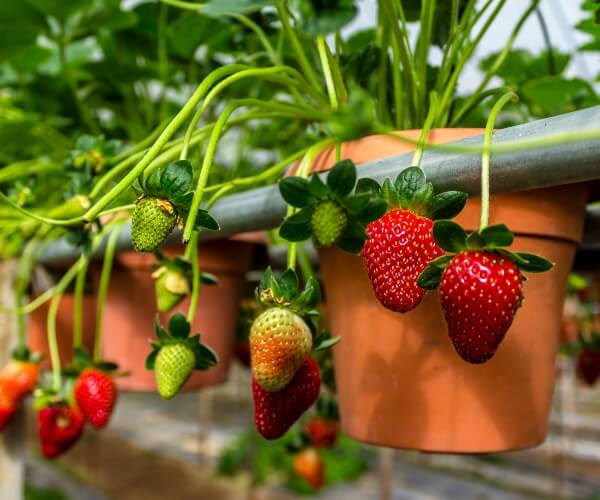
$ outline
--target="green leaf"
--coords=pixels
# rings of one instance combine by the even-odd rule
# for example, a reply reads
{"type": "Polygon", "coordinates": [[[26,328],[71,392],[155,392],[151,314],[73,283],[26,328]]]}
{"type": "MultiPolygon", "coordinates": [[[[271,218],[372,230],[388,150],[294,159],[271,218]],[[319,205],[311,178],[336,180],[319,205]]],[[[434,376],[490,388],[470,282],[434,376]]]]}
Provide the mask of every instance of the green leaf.
{"type": "Polygon", "coordinates": [[[340,30],[354,18],[358,11],[353,0],[331,0],[325,1],[299,0],[298,7],[300,12],[301,24],[303,30],[307,33],[314,36],[332,33],[340,30]]]}
{"type": "Polygon", "coordinates": [[[295,242],[304,241],[312,236],[312,225],[311,221],[314,210],[312,207],[307,207],[286,219],[280,228],[279,233],[280,237],[288,241],[295,242]]]}
{"type": "Polygon", "coordinates": [[[419,277],[417,281],[417,285],[422,288],[426,290],[433,290],[438,288],[441,280],[441,276],[443,272],[443,268],[438,266],[430,264],[424,270],[419,277]]]}
{"type": "Polygon", "coordinates": [[[485,243],[479,232],[475,231],[473,231],[468,235],[467,240],[467,247],[470,249],[482,249],[485,245],[485,243]]]}
{"type": "Polygon", "coordinates": [[[309,182],[307,179],[299,177],[285,177],[279,183],[279,190],[284,200],[291,206],[299,208],[303,208],[309,204],[312,197],[309,186],[309,182]]]}
{"type": "Polygon", "coordinates": [[[167,198],[170,199],[181,197],[187,193],[192,189],[193,177],[193,168],[191,164],[188,160],[178,160],[171,163],[166,167],[162,169],[160,181],[161,187],[161,191],[166,194],[167,198]]]}
{"type": "Polygon", "coordinates": [[[388,206],[393,207],[397,207],[401,204],[398,195],[398,193],[395,187],[392,183],[390,179],[386,178],[383,183],[381,189],[381,194],[383,198],[386,202],[388,206]]]}
{"type": "Polygon", "coordinates": [[[314,277],[310,277],[307,281],[305,288],[291,304],[292,308],[301,312],[307,311],[315,308],[320,303],[321,297],[321,293],[319,285],[317,281],[314,277]]]}
{"type": "Polygon", "coordinates": [[[288,300],[292,300],[299,292],[299,283],[298,278],[296,272],[292,269],[287,269],[281,276],[278,281],[280,285],[283,296],[288,300]]]}
{"type": "Polygon", "coordinates": [[[309,182],[309,188],[311,193],[315,198],[320,199],[329,196],[329,190],[326,184],[322,180],[320,176],[316,173],[313,173],[309,182]]]}
{"type": "Polygon", "coordinates": [[[517,252],[512,254],[517,256],[516,263],[521,270],[528,272],[536,273],[543,272],[550,270],[554,265],[553,263],[543,257],[534,254],[522,252],[517,252]]]}
{"type": "Polygon", "coordinates": [[[218,284],[218,280],[216,276],[210,273],[205,272],[201,272],[200,275],[200,283],[207,285],[214,285],[218,284]]]}
{"type": "Polygon", "coordinates": [[[169,330],[172,336],[177,338],[184,339],[188,337],[190,332],[190,325],[185,316],[185,315],[179,312],[175,314],[170,318],[169,325],[169,330]]]}
{"type": "Polygon", "coordinates": [[[465,205],[468,197],[467,193],[456,191],[448,191],[437,194],[430,199],[427,206],[427,213],[433,220],[444,219],[452,219],[461,212],[465,205]]]}
{"type": "Polygon", "coordinates": [[[42,13],[48,16],[56,18],[59,22],[64,22],[68,17],[76,12],[80,12],[87,8],[92,4],[92,0],[27,0],[29,4],[36,8],[42,13]]]}
{"type": "Polygon", "coordinates": [[[329,173],[326,180],[327,184],[332,191],[342,197],[348,195],[353,189],[356,182],[356,168],[354,164],[351,160],[342,160],[334,165],[334,166],[329,173]]]}
{"type": "Polygon", "coordinates": [[[221,228],[218,223],[209,213],[209,212],[203,209],[200,209],[197,214],[197,216],[194,227],[195,229],[204,228],[217,231],[221,228]]]}
{"type": "Polygon", "coordinates": [[[338,241],[337,246],[341,249],[349,253],[356,254],[360,253],[364,244],[367,239],[364,228],[358,221],[350,221],[338,241]]]}
{"type": "Polygon", "coordinates": [[[148,370],[154,370],[156,358],[159,352],[159,350],[152,350],[148,355],[146,358],[145,363],[145,368],[148,370]]]}
{"type": "Polygon", "coordinates": [[[371,222],[380,218],[387,212],[388,206],[386,202],[383,198],[377,197],[372,197],[368,203],[365,207],[357,216],[358,220],[363,224],[367,224],[371,222]]]}
{"type": "Polygon", "coordinates": [[[164,198],[166,193],[163,193],[161,183],[162,169],[154,169],[151,173],[141,184],[144,192],[149,195],[160,198],[164,198]]]}
{"type": "Polygon", "coordinates": [[[210,0],[201,6],[200,5],[202,14],[209,16],[216,17],[234,13],[241,14],[246,14],[258,11],[263,7],[268,6],[274,6],[277,2],[266,0],[210,0]]]}
{"type": "Polygon", "coordinates": [[[372,197],[371,193],[365,193],[357,194],[347,198],[343,200],[343,204],[346,208],[351,214],[357,214],[361,212],[366,208],[370,201],[372,197]]]}
{"type": "Polygon", "coordinates": [[[423,170],[418,167],[413,166],[405,169],[397,176],[395,183],[395,187],[401,204],[403,208],[411,201],[413,200],[416,194],[422,191],[426,184],[426,178],[423,170]]]}
{"type": "Polygon", "coordinates": [[[362,178],[358,180],[355,192],[359,194],[367,192],[370,193],[377,194],[381,192],[381,187],[378,182],[373,179],[369,178],[362,178]]]}
{"type": "Polygon", "coordinates": [[[77,369],[82,369],[91,365],[92,360],[88,353],[82,348],[78,346],[75,350],[73,354],[73,364],[77,369]]]}
{"type": "Polygon", "coordinates": [[[339,336],[335,337],[326,339],[321,342],[315,347],[313,348],[313,352],[323,351],[332,347],[338,343],[342,337],[339,336]]]}
{"type": "Polygon", "coordinates": [[[205,344],[197,344],[194,348],[194,352],[196,360],[195,370],[206,370],[213,367],[217,365],[219,361],[219,359],[217,355],[210,347],[205,344]]]}
{"type": "Polygon", "coordinates": [[[486,227],[479,233],[484,243],[485,247],[494,248],[509,246],[513,243],[513,234],[507,226],[503,224],[498,224],[486,227]]]}
{"type": "Polygon", "coordinates": [[[462,227],[454,222],[447,220],[440,220],[435,223],[433,227],[433,234],[436,241],[443,250],[456,253],[463,251],[466,247],[467,234],[462,227]]]}

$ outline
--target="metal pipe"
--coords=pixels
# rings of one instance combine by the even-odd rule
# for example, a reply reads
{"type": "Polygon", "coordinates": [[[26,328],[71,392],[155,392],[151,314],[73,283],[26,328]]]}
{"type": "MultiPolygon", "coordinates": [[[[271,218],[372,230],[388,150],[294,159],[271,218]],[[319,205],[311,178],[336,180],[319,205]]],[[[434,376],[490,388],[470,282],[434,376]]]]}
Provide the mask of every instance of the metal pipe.
{"type": "MultiPolygon", "coordinates": [[[[600,179],[600,139],[568,143],[550,147],[493,154],[492,162],[491,187],[492,192],[513,192],[600,179]]],[[[217,239],[240,233],[277,227],[285,217],[286,205],[279,193],[278,188],[274,185],[224,197],[215,204],[210,212],[221,225],[221,231],[202,231],[201,240],[217,239]]],[[[480,154],[450,153],[429,150],[424,153],[422,166],[436,190],[460,189],[478,195],[480,188],[480,154]]],[[[493,143],[504,143],[522,139],[539,138],[562,132],[600,128],[600,105],[591,108],[496,131],[493,143]]],[[[403,169],[411,165],[412,152],[363,164],[359,170],[360,177],[371,177],[381,181],[387,177],[393,178],[403,169]]],[[[42,264],[73,260],[79,253],[62,240],[50,244],[39,260],[42,264]]],[[[118,250],[131,250],[131,226],[124,226],[118,244],[118,250]]],[[[482,135],[454,142],[463,145],[482,145],[482,135]]],[[[594,209],[590,214],[600,227],[600,213],[594,209]]],[[[170,241],[177,241],[181,236],[181,232],[174,232],[170,241]]],[[[102,247],[97,254],[104,252],[102,247]]]]}

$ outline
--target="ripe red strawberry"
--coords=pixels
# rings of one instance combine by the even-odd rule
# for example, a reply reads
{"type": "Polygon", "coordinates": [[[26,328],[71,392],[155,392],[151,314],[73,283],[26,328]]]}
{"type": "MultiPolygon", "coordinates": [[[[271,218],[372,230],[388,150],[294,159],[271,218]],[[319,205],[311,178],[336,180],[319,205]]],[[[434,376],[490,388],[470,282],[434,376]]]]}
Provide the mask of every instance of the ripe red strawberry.
{"type": "Polygon", "coordinates": [[[442,255],[443,251],[435,241],[432,233],[433,221],[426,217],[418,216],[408,210],[392,210],[367,226],[366,232],[369,239],[365,242],[362,252],[362,257],[376,296],[383,306],[394,311],[403,313],[413,310],[421,301],[427,291],[417,285],[417,280],[430,261],[442,255]]]}
{"type": "Polygon", "coordinates": [[[0,382],[3,386],[4,390],[8,397],[17,402],[33,391],[37,383],[39,374],[39,368],[37,363],[30,361],[22,361],[13,359],[4,367],[0,373],[0,382]]]}
{"type": "Polygon", "coordinates": [[[330,448],[336,445],[338,433],[338,422],[320,417],[315,417],[310,421],[306,427],[306,432],[313,445],[317,448],[330,448]]]}
{"type": "Polygon", "coordinates": [[[10,423],[12,419],[17,411],[17,406],[14,399],[10,397],[4,388],[4,385],[0,383],[0,432],[4,430],[10,423]]]}
{"type": "Polygon", "coordinates": [[[442,274],[440,288],[441,302],[445,318],[448,324],[449,335],[458,354],[466,361],[476,364],[484,363],[493,356],[512,323],[517,310],[521,305],[523,297],[522,290],[522,278],[518,267],[513,261],[496,251],[464,251],[454,256],[442,274]]]}
{"type": "Polygon", "coordinates": [[[97,428],[102,428],[106,426],[112,414],[117,397],[117,393],[115,385],[110,375],[96,369],[88,368],[83,371],[79,376],[74,387],[74,393],[77,404],[85,419],[92,425],[97,428]]]}
{"type": "Polygon", "coordinates": [[[320,489],[324,484],[325,467],[322,459],[317,451],[313,448],[307,448],[296,455],[293,460],[293,469],[296,474],[316,490],[320,489]]]}
{"type": "Polygon", "coordinates": [[[79,410],[74,406],[64,403],[54,403],[39,410],[37,415],[38,419],[38,429],[42,452],[46,458],[54,458],[68,450],[79,438],[83,430],[84,420],[79,410]]]}
{"type": "Polygon", "coordinates": [[[600,375],[600,350],[584,349],[577,354],[576,370],[578,378],[587,385],[594,386],[600,375]]]}
{"type": "Polygon", "coordinates": [[[310,356],[298,370],[288,385],[276,392],[268,391],[262,388],[253,377],[252,382],[253,397],[255,405],[255,422],[258,432],[266,439],[276,439],[282,436],[296,421],[318,398],[320,389],[320,372],[317,362],[310,356]]]}

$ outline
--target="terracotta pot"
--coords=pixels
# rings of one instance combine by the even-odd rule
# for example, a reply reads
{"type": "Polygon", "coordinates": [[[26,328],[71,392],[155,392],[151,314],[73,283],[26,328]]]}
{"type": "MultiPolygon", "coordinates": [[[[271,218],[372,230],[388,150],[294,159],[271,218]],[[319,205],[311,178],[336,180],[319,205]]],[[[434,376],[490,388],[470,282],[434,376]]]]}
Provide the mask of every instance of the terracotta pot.
{"type": "MultiPolygon", "coordinates": [[[[65,293],[62,298],[57,313],[57,339],[61,362],[63,365],[71,361],[72,357],[74,298],[73,294],[65,293]]],[[[45,356],[41,366],[46,368],[50,367],[49,350],[47,339],[47,317],[50,304],[49,300],[29,315],[28,320],[28,344],[32,352],[40,352],[45,356]]],[[[86,294],[83,299],[82,308],[82,325],[83,329],[82,342],[83,346],[90,354],[93,352],[96,314],[96,297],[86,294]]]]}
{"type": "MultiPolygon", "coordinates": [[[[334,249],[321,250],[320,255],[332,333],[342,338],[333,351],[343,430],[352,437],[372,444],[437,452],[470,453],[493,452],[532,447],[542,442],[547,432],[567,275],[570,271],[576,247],[581,238],[587,191],[583,184],[563,187],[491,196],[490,224],[505,222],[517,236],[511,249],[539,253],[557,264],[550,273],[529,274],[524,286],[525,301],[495,357],[484,365],[469,365],[457,355],[448,336],[437,292],[429,293],[417,309],[405,315],[389,312],[378,303],[360,258],[334,249]]],[[[370,137],[344,147],[343,156],[362,162],[408,151],[410,147],[386,137],[370,137]]],[[[472,197],[457,221],[469,230],[478,228],[480,200],[472,197]]],[[[429,139],[445,143],[482,132],[477,130],[434,130],[429,139]]],[[[326,152],[319,159],[318,169],[325,169],[333,163],[333,152],[326,152]]],[[[410,135],[417,137],[419,131],[410,131],[410,135]]]]}
{"type": "MultiPolygon", "coordinates": [[[[153,255],[126,251],[115,258],[104,315],[104,358],[118,362],[122,370],[130,372],[129,376],[118,379],[119,388],[127,390],[152,391],[156,389],[154,372],[145,369],[144,362],[150,350],[148,340],[154,338],[153,326],[156,313],[155,291],[151,265],[157,262],[153,255]]],[[[198,309],[192,328],[192,333],[202,333],[202,342],[208,345],[219,355],[220,363],[215,367],[203,372],[194,372],[184,389],[189,390],[222,383],[226,380],[234,343],[240,296],[255,244],[235,241],[220,241],[200,244],[199,259],[201,270],[215,274],[219,283],[213,286],[204,286],[201,290],[198,309]]],[[[179,311],[187,313],[187,301],[185,301],[172,312],[161,317],[164,325],[173,312],[179,311]]]]}

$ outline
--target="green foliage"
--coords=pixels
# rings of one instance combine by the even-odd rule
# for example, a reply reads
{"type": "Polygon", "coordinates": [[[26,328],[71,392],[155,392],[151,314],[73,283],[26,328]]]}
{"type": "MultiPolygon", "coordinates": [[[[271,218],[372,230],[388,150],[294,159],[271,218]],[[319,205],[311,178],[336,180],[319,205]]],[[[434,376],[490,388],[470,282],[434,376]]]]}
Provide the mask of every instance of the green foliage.
{"type": "MultiPolygon", "coordinates": [[[[291,490],[299,493],[310,494],[315,492],[294,474],[292,467],[293,456],[300,440],[299,431],[297,427],[279,440],[268,442],[264,440],[254,431],[247,431],[240,434],[233,441],[222,453],[217,462],[217,470],[221,475],[231,476],[245,472],[251,474],[257,484],[262,484],[271,478],[277,477],[291,490]]],[[[321,456],[325,464],[325,484],[329,486],[358,479],[367,469],[367,461],[371,456],[361,445],[347,437],[341,435],[337,444],[332,450],[320,450],[321,456]]]]}

